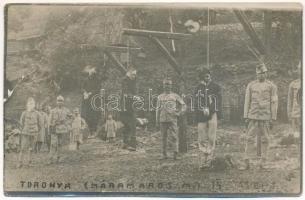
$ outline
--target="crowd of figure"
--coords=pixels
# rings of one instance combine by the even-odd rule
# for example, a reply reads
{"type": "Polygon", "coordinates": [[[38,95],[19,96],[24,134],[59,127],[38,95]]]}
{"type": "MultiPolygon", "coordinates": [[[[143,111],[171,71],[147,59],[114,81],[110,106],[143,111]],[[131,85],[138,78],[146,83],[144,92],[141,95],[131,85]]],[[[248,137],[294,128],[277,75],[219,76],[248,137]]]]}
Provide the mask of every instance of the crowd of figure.
{"type": "MultiPolygon", "coordinates": [[[[48,147],[50,158],[50,163],[59,162],[64,139],[64,137],[69,137],[70,145],[77,149],[83,141],[82,130],[88,125],[91,133],[91,137],[95,137],[96,123],[97,114],[90,110],[90,99],[94,93],[98,92],[98,85],[91,83],[89,89],[85,89],[82,109],[87,109],[86,113],[85,120],[81,116],[78,108],[74,108],[73,115],[64,105],[64,99],[61,95],[57,97],[57,106],[52,109],[37,104],[35,109],[35,102],[33,98],[29,98],[27,102],[27,109],[22,113],[20,121],[22,126],[21,141],[21,148],[19,156],[19,167],[25,164],[25,154],[29,155],[27,162],[31,162],[31,151],[39,152],[44,141],[48,147]]],[[[268,155],[271,137],[270,129],[277,118],[278,97],[277,92],[277,86],[267,78],[267,74],[268,70],[264,64],[259,64],[256,69],[256,73],[257,79],[249,83],[246,89],[245,95],[244,114],[245,122],[247,126],[244,162],[245,164],[244,169],[249,169],[251,161],[248,148],[251,142],[250,137],[254,133],[261,133],[266,139],[266,148],[260,158],[260,168],[264,168],[268,155]]],[[[211,163],[215,156],[217,122],[221,118],[222,96],[221,87],[212,80],[210,69],[203,68],[199,74],[199,82],[194,92],[194,112],[196,117],[198,134],[198,145],[201,169],[207,169],[211,167],[211,163]]],[[[184,114],[188,108],[182,97],[172,91],[172,78],[166,77],[163,81],[164,92],[158,96],[156,110],[156,126],[160,129],[162,141],[162,155],[161,159],[169,159],[168,154],[171,153],[174,160],[180,159],[179,151],[178,122],[178,118],[184,114]]],[[[136,69],[130,68],[122,81],[122,93],[125,99],[125,108],[121,111],[119,120],[123,123],[122,131],[123,143],[122,148],[131,151],[137,151],[136,132],[136,112],[133,106],[133,102],[137,99],[136,88],[136,69]]],[[[300,77],[291,83],[289,87],[287,108],[288,116],[294,131],[295,136],[299,137],[300,130],[301,108],[301,83],[300,77]]],[[[105,123],[108,141],[112,141],[116,137],[117,127],[116,122],[110,114],[105,123]]],[[[301,67],[299,63],[298,71],[301,67]]]]}

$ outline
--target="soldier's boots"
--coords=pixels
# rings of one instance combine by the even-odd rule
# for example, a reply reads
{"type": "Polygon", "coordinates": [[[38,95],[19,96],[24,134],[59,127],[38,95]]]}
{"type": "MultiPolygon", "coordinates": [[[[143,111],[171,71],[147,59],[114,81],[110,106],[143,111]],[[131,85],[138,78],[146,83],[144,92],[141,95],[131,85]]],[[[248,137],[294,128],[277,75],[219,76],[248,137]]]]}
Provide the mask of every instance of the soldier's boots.
{"type": "Polygon", "coordinates": [[[136,151],[136,148],[134,147],[129,146],[128,148],[127,146],[127,150],[132,151],[136,151]]]}

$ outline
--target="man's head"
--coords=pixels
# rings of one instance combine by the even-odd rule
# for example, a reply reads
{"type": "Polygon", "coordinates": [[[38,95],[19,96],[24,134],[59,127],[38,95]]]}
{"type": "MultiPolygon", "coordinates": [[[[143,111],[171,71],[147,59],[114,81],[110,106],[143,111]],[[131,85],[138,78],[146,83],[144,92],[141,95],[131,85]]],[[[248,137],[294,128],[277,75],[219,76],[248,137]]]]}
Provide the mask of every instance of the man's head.
{"type": "Polygon", "coordinates": [[[128,77],[132,80],[134,80],[136,77],[136,73],[137,73],[136,69],[135,69],[131,67],[132,68],[129,68],[126,74],[127,78],[128,77]]]}
{"type": "Polygon", "coordinates": [[[79,109],[77,108],[76,107],[73,111],[74,115],[77,115],[75,116],[79,115],[79,109]]]}
{"type": "Polygon", "coordinates": [[[60,94],[57,98],[57,105],[58,107],[62,107],[64,103],[64,96],[63,98],[60,94]]]}
{"type": "Polygon", "coordinates": [[[30,97],[31,98],[28,98],[26,107],[27,111],[31,111],[35,109],[35,102],[34,98],[30,97]]]}
{"type": "Polygon", "coordinates": [[[211,81],[211,75],[210,71],[206,68],[204,68],[200,71],[199,76],[199,78],[201,82],[204,81],[202,82],[209,83],[207,82],[211,81]]]}
{"type": "Polygon", "coordinates": [[[256,73],[257,79],[261,82],[266,80],[267,76],[267,71],[268,71],[266,66],[264,65],[266,64],[261,63],[263,64],[258,65],[256,68],[256,73]]]}
{"type": "Polygon", "coordinates": [[[167,93],[171,92],[172,88],[172,82],[171,78],[168,78],[168,77],[164,79],[163,82],[163,87],[165,92],[167,93]]]}

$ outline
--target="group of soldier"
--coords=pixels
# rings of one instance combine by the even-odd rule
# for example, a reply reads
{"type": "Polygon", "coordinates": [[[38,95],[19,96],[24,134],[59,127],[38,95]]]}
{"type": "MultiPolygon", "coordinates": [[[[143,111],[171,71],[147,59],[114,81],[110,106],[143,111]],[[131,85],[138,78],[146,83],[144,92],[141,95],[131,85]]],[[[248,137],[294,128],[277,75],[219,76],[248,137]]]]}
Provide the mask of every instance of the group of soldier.
{"type": "Polygon", "coordinates": [[[64,105],[64,97],[59,95],[56,100],[56,107],[52,109],[45,105],[43,110],[41,103],[36,103],[33,97],[28,98],[25,111],[21,115],[20,122],[22,129],[20,136],[20,150],[18,158],[18,163],[17,167],[21,167],[25,165],[30,165],[32,161],[32,152],[38,153],[41,149],[42,145],[45,143],[48,149],[49,155],[48,163],[59,162],[61,154],[62,147],[67,140],[71,144],[75,144],[77,150],[82,142],[82,136],[81,129],[85,129],[86,125],[85,121],[80,116],[78,107],[73,110],[73,115],[64,105]]]}
{"type": "MultiPolygon", "coordinates": [[[[246,89],[244,108],[244,118],[247,125],[244,161],[244,166],[240,169],[250,169],[250,163],[249,148],[250,136],[254,133],[261,133],[266,139],[266,148],[262,155],[259,156],[259,168],[266,168],[266,163],[270,146],[271,135],[270,134],[270,129],[277,117],[278,100],[277,87],[274,83],[267,79],[267,67],[263,64],[259,64],[256,69],[256,73],[257,79],[249,83],[246,89]]],[[[204,68],[199,75],[200,82],[195,91],[194,96],[198,97],[195,102],[195,111],[197,123],[199,153],[201,169],[208,169],[212,167],[211,162],[215,157],[215,147],[216,141],[217,121],[221,116],[221,104],[222,100],[221,93],[221,87],[212,81],[210,71],[204,68]]],[[[157,113],[157,123],[160,123],[163,142],[163,158],[167,159],[166,148],[166,142],[167,135],[171,135],[174,151],[174,160],[177,156],[177,118],[185,109],[185,104],[179,95],[171,92],[170,88],[172,84],[170,80],[164,80],[164,93],[158,97],[159,109],[157,113]],[[181,109],[176,113],[176,106],[171,106],[168,102],[174,104],[178,102],[181,109]]],[[[289,85],[287,113],[293,129],[293,135],[299,138],[301,111],[301,82],[299,77],[289,85]]],[[[300,77],[300,63],[297,70],[300,77]]]]}
{"type": "MultiPolygon", "coordinates": [[[[266,78],[268,70],[264,64],[259,64],[256,69],[256,73],[257,79],[249,83],[246,89],[244,109],[244,116],[247,127],[247,131],[244,161],[246,170],[250,168],[249,146],[251,133],[260,131],[267,141],[265,150],[259,159],[259,164],[260,168],[264,168],[268,155],[270,145],[270,128],[277,117],[278,100],[277,89],[276,85],[266,78]]],[[[199,82],[194,92],[194,111],[197,123],[198,137],[198,145],[201,169],[207,169],[211,167],[211,163],[215,155],[217,123],[221,117],[222,97],[221,87],[212,80],[210,69],[202,68],[199,74],[199,82]]],[[[158,96],[156,111],[156,125],[160,128],[162,141],[162,155],[161,159],[169,159],[168,154],[169,149],[174,160],[180,159],[178,148],[179,143],[178,130],[178,118],[186,112],[187,106],[182,97],[172,91],[172,80],[169,76],[163,80],[163,86],[164,92],[158,96]]],[[[124,109],[121,111],[119,120],[123,123],[122,133],[123,137],[123,143],[122,148],[131,151],[136,151],[137,146],[136,139],[136,111],[133,106],[133,103],[137,97],[136,91],[136,69],[130,68],[122,81],[122,95],[124,95],[125,101],[124,109]]],[[[67,120],[70,114],[69,110],[63,106],[64,100],[63,96],[57,96],[57,106],[50,112],[49,130],[51,134],[50,155],[50,162],[59,161],[63,137],[69,132],[67,124],[67,120]]],[[[19,159],[19,165],[22,165],[23,154],[31,147],[37,139],[36,135],[41,127],[40,116],[39,112],[35,108],[35,104],[34,99],[29,99],[27,105],[27,110],[22,113],[21,120],[22,129],[21,140],[21,149],[19,159]]],[[[287,112],[295,133],[300,133],[301,103],[301,82],[299,78],[292,82],[289,87],[287,112]]],[[[90,117],[86,122],[90,125],[90,117]]],[[[300,71],[300,63],[298,68],[300,71]]]]}

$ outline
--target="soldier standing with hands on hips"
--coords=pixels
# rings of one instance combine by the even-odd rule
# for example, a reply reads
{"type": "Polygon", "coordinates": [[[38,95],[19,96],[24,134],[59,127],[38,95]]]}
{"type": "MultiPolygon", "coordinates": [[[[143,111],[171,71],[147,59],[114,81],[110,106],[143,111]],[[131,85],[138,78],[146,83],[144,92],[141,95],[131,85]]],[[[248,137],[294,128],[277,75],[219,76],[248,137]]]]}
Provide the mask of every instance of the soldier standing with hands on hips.
{"type": "Polygon", "coordinates": [[[173,153],[173,159],[176,160],[178,159],[178,142],[179,144],[178,135],[178,129],[177,122],[178,118],[182,113],[186,111],[186,105],[181,97],[177,94],[172,91],[172,81],[169,77],[163,80],[163,84],[164,92],[158,96],[157,103],[156,118],[156,122],[157,126],[161,126],[160,127],[162,138],[162,152],[163,156],[162,159],[167,159],[167,145],[169,145],[173,153]]]}
{"type": "Polygon", "coordinates": [[[259,159],[259,165],[260,169],[265,168],[265,163],[267,159],[269,147],[270,139],[270,128],[273,124],[277,117],[278,100],[277,91],[277,86],[267,79],[267,69],[264,64],[260,64],[256,69],[257,80],[253,81],[249,83],[246,89],[244,109],[244,117],[247,124],[247,130],[245,150],[245,169],[250,169],[250,161],[248,153],[249,136],[257,129],[264,135],[267,141],[266,150],[262,154],[259,159]]]}

